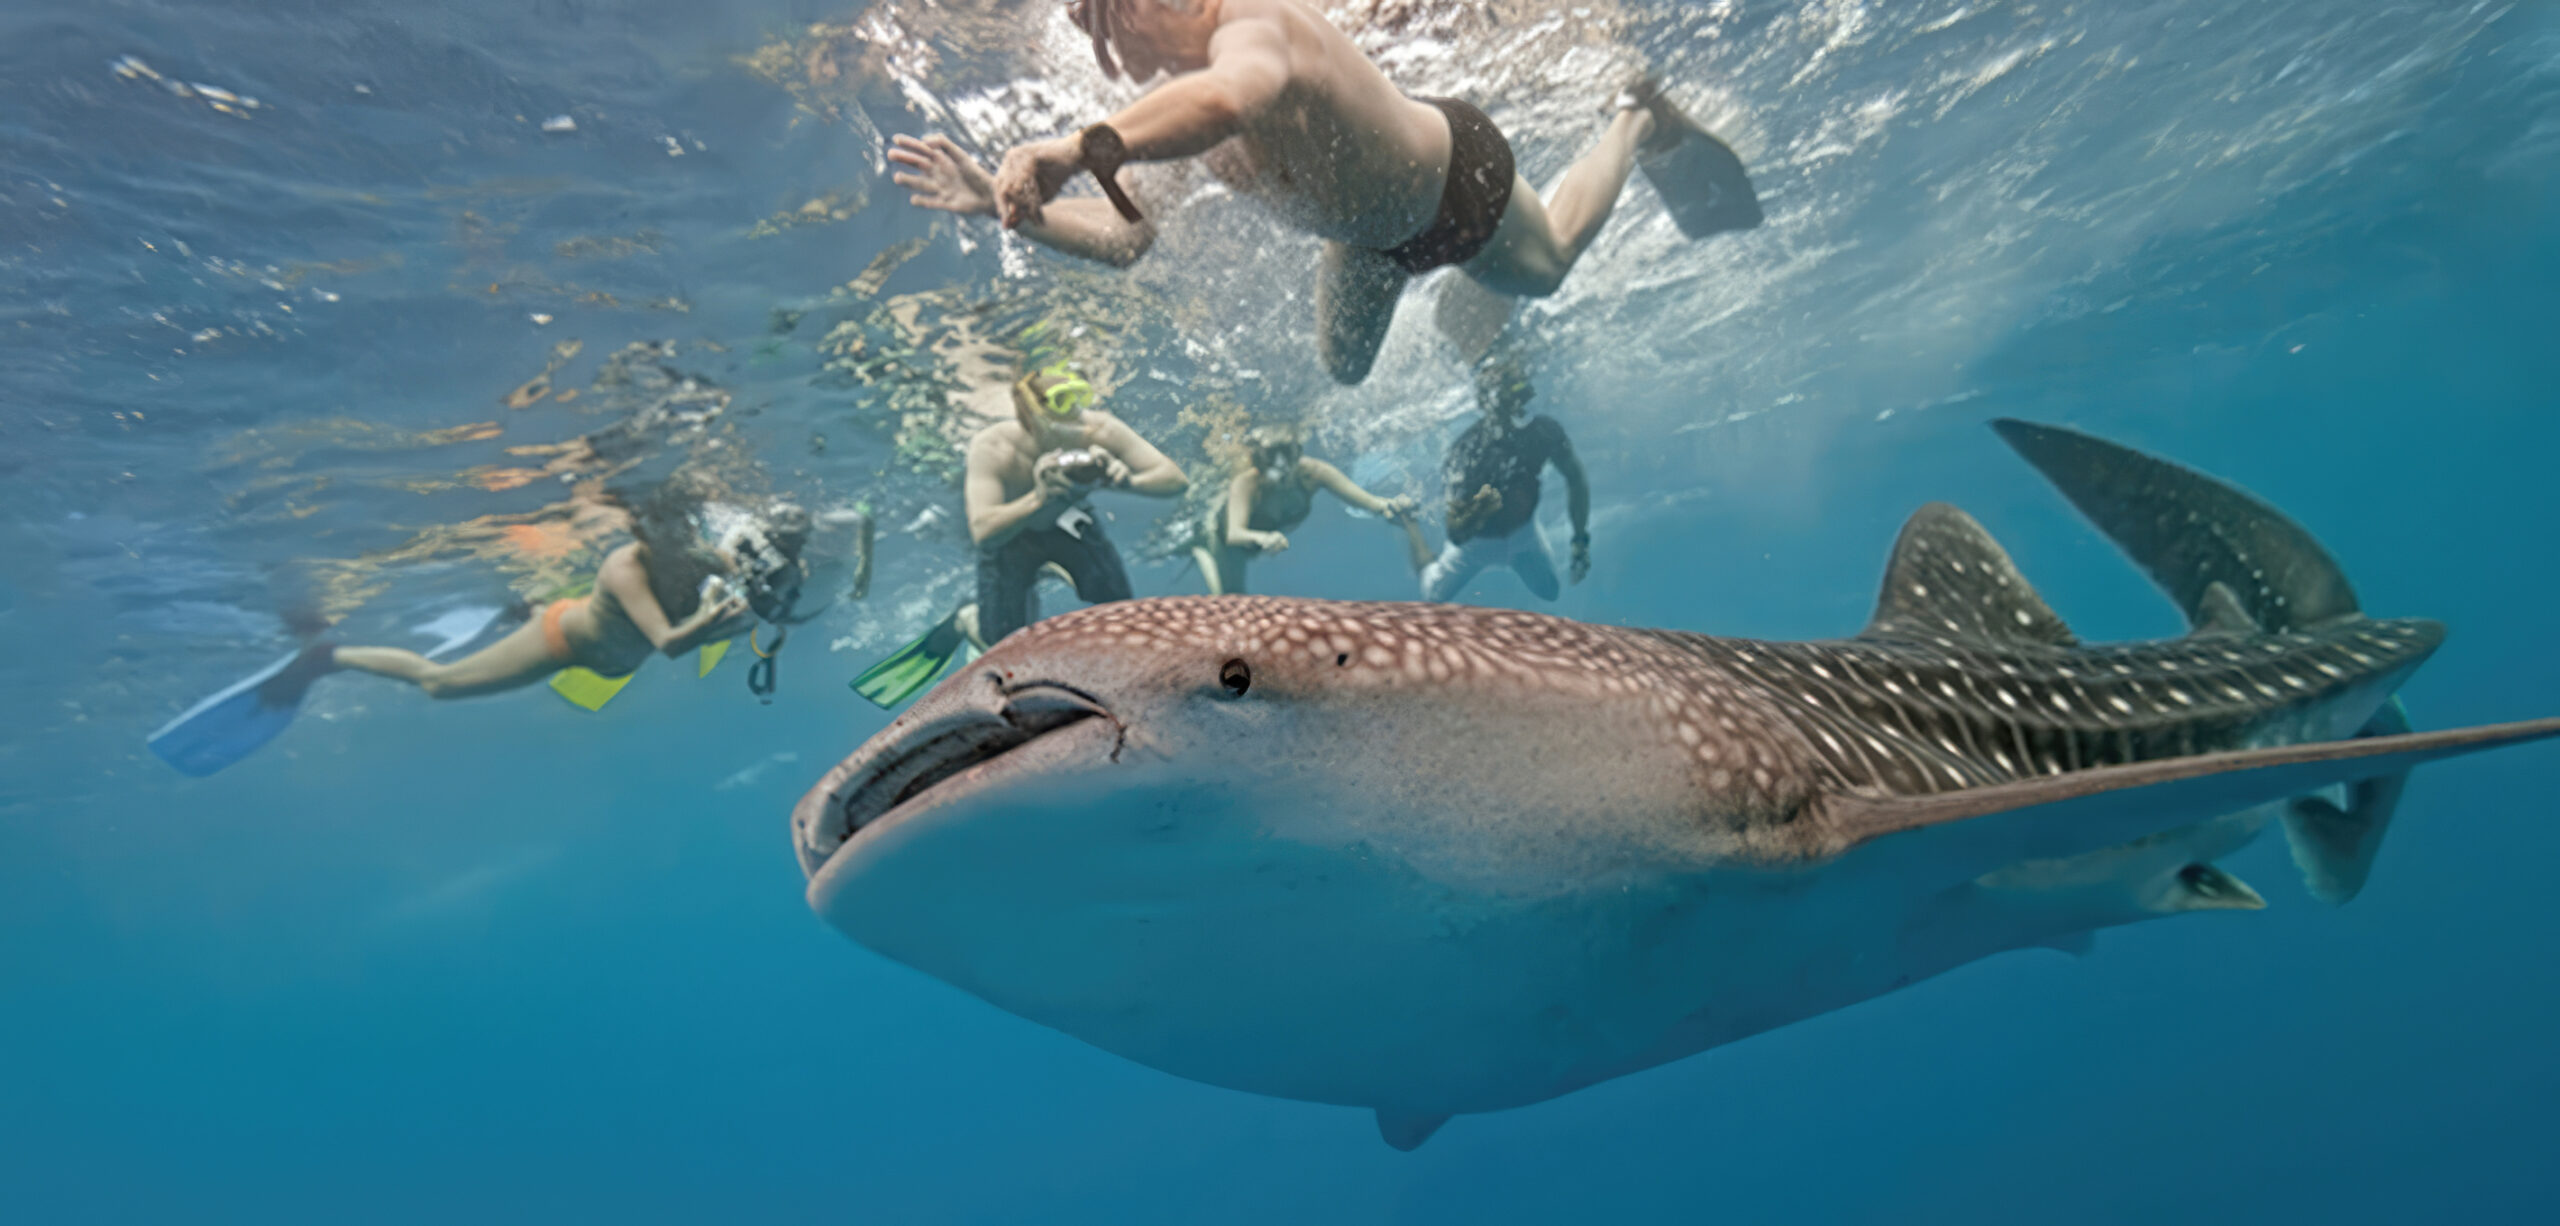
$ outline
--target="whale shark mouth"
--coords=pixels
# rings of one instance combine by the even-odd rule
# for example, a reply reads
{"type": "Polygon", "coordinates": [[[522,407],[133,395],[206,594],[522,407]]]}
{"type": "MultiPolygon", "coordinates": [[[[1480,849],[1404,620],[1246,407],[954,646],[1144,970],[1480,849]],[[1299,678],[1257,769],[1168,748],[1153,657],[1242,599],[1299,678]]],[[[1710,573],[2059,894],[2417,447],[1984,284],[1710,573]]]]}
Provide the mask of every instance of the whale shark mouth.
{"type": "Polygon", "coordinates": [[[994,710],[978,709],[923,723],[893,743],[851,757],[802,800],[795,824],[804,868],[812,874],[865,830],[966,774],[972,783],[986,781],[1002,769],[1003,760],[1044,737],[1095,719],[1118,721],[1099,700],[1077,688],[1054,682],[1027,682],[1005,687],[994,710]]]}

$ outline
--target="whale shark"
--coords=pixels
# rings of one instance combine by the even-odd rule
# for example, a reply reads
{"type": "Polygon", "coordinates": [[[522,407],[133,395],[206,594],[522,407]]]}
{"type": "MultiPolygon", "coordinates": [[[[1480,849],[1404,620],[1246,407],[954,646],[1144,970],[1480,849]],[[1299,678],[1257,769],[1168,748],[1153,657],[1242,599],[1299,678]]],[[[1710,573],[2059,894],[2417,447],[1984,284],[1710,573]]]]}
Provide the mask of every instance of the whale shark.
{"type": "Polygon", "coordinates": [[[2560,734],[2560,719],[2414,732],[2394,694],[2444,639],[2438,622],[2366,616],[2335,561],[2307,531],[2248,493],[2179,465],[2064,428],[2001,420],[1995,429],[2178,602],[2191,632],[2154,643],[2083,644],[1974,519],[1944,503],[1921,507],[1895,542],[1871,623],[1848,639],[1787,643],[1600,625],[1504,609],[1255,597],[1156,598],[1097,606],[1025,627],[946,682],[826,773],[795,806],[792,827],[812,909],[855,942],[1024,1017],[1170,1074],[1254,1093],[1371,1109],[1387,1143],[1413,1149],[1454,1115],[1519,1108],[1850,1005],[2006,950],[2084,947],[2097,930],[2194,912],[2254,910],[2264,898],[2214,861],[2279,827],[2315,896],[2341,903],[2364,888],[2413,766],[2560,734]]]}

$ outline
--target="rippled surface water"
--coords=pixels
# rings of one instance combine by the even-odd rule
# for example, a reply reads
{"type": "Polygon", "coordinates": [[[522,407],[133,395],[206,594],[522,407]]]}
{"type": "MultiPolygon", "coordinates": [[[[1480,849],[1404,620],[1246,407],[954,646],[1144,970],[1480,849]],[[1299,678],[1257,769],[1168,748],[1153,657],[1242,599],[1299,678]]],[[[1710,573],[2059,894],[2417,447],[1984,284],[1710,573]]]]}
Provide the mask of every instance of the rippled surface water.
{"type": "MultiPolygon", "coordinates": [[[[842,679],[938,615],[967,584],[942,393],[979,351],[1046,320],[1107,377],[1124,414],[1197,465],[1239,419],[1293,419],[1373,489],[1419,493],[1468,402],[1420,286],[1368,383],[1337,389],[1313,366],[1308,243],[1213,189],[1198,191],[1131,275],[1075,268],[993,230],[912,210],[880,173],[884,134],[945,130],[983,154],[1084,121],[1118,98],[1047,3],[20,3],[0,9],[0,497],[0,1002],[0,1215],[11,1221],[1738,1221],[2537,1220],[2549,1216],[2553,1029],[2547,749],[2421,773],[2371,891],[2341,911],[2308,900],[2271,844],[2234,864],[2274,905],[2109,933],[2091,958],[2009,954],[1870,1004],[1531,1109],[1460,1120],[1418,1153],[1388,1152],[1362,1115],[1179,1083],[1017,1020],[848,945],[806,914],[782,821],[806,782],[882,723],[842,679]],[[146,732],[323,622],[389,639],[451,607],[542,596],[588,557],[592,490],[682,465],[882,520],[879,580],[793,644],[774,706],[662,664],[598,717],[537,691],[443,706],[383,686],[324,684],[284,740],[212,780],[178,780],[141,749],[146,732]]],[[[1752,234],[1686,243],[1640,181],[1563,292],[1526,309],[1543,405],[1570,428],[1597,486],[1595,573],[1553,608],[1587,619],[1799,638],[1853,630],[1900,517],[1936,497],[1982,517],[2087,639],[2172,633],[2173,613],[1979,424],[2001,414],[2073,423],[2230,477],[2284,507],[2330,544],[2373,611],[2444,618],[2454,638],[2407,692],[2421,725],[2552,713],[2553,294],[2560,279],[2560,19],[2540,4],[1388,3],[1335,10],[1405,88],[1484,104],[1543,182],[1597,134],[1608,92],[1650,65],[1751,163],[1770,221],[1752,234]]],[[[1258,591],[1392,599],[1411,582],[1377,526],[1321,509],[1258,591]]],[[[1198,590],[1169,560],[1136,567],[1141,593],[1198,590]]],[[[1500,574],[1470,599],[1536,605],[1500,574]]],[[[1123,505],[1114,535],[1145,539],[1149,508],[1123,505]]]]}

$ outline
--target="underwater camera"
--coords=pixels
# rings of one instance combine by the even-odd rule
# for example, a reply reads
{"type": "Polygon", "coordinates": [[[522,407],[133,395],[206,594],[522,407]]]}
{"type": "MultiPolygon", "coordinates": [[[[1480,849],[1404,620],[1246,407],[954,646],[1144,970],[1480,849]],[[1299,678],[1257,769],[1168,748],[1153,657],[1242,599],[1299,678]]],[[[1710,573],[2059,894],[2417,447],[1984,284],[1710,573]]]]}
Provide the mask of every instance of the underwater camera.
{"type": "Polygon", "coordinates": [[[732,545],[732,552],[737,560],[743,593],[756,616],[770,624],[788,624],[800,591],[798,571],[792,560],[771,544],[760,532],[749,531],[738,534],[732,545]]]}
{"type": "Polygon", "coordinates": [[[1103,453],[1090,449],[1074,449],[1057,453],[1058,468],[1068,479],[1078,485],[1099,485],[1107,479],[1109,471],[1108,457],[1103,453]]]}

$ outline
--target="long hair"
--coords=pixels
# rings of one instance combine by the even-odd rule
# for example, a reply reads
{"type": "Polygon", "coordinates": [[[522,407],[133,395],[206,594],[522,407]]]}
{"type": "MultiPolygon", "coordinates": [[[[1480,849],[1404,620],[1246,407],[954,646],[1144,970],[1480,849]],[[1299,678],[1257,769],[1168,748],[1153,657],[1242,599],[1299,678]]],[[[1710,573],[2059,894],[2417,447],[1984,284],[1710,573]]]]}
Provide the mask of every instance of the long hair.
{"type": "Polygon", "coordinates": [[[704,499],[681,478],[670,478],[654,484],[635,499],[621,494],[611,495],[629,514],[631,533],[641,548],[641,560],[652,594],[669,622],[680,621],[697,611],[703,579],[726,569],[703,536],[696,512],[704,499]]]}

